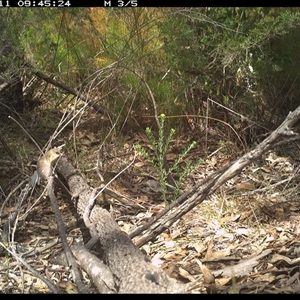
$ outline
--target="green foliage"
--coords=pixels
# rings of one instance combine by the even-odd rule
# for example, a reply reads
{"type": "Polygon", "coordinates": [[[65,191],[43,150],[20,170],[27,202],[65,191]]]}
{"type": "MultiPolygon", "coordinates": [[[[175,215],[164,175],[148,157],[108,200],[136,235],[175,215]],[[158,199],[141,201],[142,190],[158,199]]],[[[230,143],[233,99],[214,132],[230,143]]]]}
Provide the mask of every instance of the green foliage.
{"type": "MultiPolygon", "coordinates": [[[[266,119],[270,122],[277,123],[276,116],[294,108],[300,95],[299,43],[300,8],[229,7],[207,8],[129,8],[125,10],[116,8],[69,8],[65,10],[54,8],[26,9],[4,8],[0,10],[1,39],[8,39],[18,53],[38,69],[53,76],[84,92],[88,91],[90,98],[101,98],[101,106],[112,113],[112,119],[122,114],[119,124],[133,116],[136,123],[139,117],[143,108],[147,115],[154,115],[153,104],[148,92],[138,75],[147,83],[155,98],[158,112],[167,111],[170,116],[181,115],[203,114],[205,110],[203,102],[209,97],[231,109],[252,119],[261,121],[266,119]]],[[[13,56],[0,58],[14,71],[17,65],[13,56]]],[[[220,107],[210,107],[210,117],[217,119],[225,115],[220,113],[220,107]]],[[[227,120],[235,130],[243,131],[238,120],[227,120]]],[[[61,98],[62,94],[53,94],[53,97],[61,98]]]]}
{"type": "Polygon", "coordinates": [[[13,75],[14,76],[20,73],[20,59],[23,55],[23,50],[20,44],[20,28],[17,24],[11,23],[12,20],[17,23],[17,19],[12,16],[12,11],[7,8],[0,8],[0,26],[1,30],[0,49],[0,62],[1,84],[3,81],[9,81],[13,75]],[[14,24],[14,26],[11,25],[14,24]]]}
{"type": "Polygon", "coordinates": [[[203,161],[200,157],[196,162],[192,162],[191,160],[187,160],[186,159],[185,164],[182,169],[179,167],[179,163],[181,163],[184,157],[196,146],[196,142],[194,141],[189,145],[181,152],[176,160],[169,170],[170,173],[175,172],[178,178],[175,182],[176,186],[175,185],[175,190],[173,194],[173,199],[175,199],[179,196],[181,185],[182,187],[183,182],[187,177],[189,175],[195,171],[203,161]]]}
{"type": "MultiPolygon", "coordinates": [[[[163,44],[158,26],[158,21],[161,16],[161,11],[153,8],[146,9],[142,8],[136,8],[127,10],[113,9],[108,10],[108,15],[107,30],[101,37],[102,43],[104,47],[106,55],[113,61],[119,61],[119,66],[125,69],[118,78],[120,85],[123,85],[123,94],[117,88],[113,96],[116,102],[114,107],[121,107],[124,101],[124,91],[128,93],[135,93],[131,97],[135,99],[134,106],[130,108],[135,120],[140,121],[141,112],[147,110],[147,114],[154,115],[152,101],[147,90],[141,80],[137,75],[134,79],[130,70],[137,74],[147,83],[154,95],[158,105],[162,105],[160,110],[164,111],[164,104],[168,110],[173,106],[171,101],[175,98],[172,87],[173,82],[161,81],[168,69],[165,65],[165,55],[162,49],[163,44]]],[[[128,115],[128,111],[125,111],[128,115]]]]}
{"type": "Polygon", "coordinates": [[[190,160],[186,160],[184,168],[180,168],[180,164],[190,151],[190,150],[196,146],[196,142],[194,141],[178,155],[177,159],[174,162],[167,171],[165,163],[167,151],[168,151],[171,139],[175,136],[175,129],[170,129],[169,133],[165,137],[165,122],[166,116],[162,113],[159,118],[158,138],[155,137],[152,131],[148,126],[145,131],[146,135],[149,140],[153,150],[153,154],[149,152],[144,148],[140,145],[136,145],[135,149],[142,154],[143,157],[147,159],[156,171],[158,176],[162,194],[162,198],[166,204],[168,203],[167,192],[168,188],[167,179],[169,175],[176,173],[178,178],[175,182],[175,186],[173,192],[173,199],[175,199],[178,195],[182,184],[184,180],[190,174],[203,162],[200,158],[194,165],[190,160]]]}
{"type": "MultiPolygon", "coordinates": [[[[199,102],[209,97],[233,110],[243,114],[269,128],[270,123],[277,124],[280,120],[279,115],[286,114],[286,110],[282,110],[282,106],[296,108],[293,104],[298,97],[296,93],[299,80],[300,67],[298,61],[299,45],[300,8],[294,8],[233,7],[226,8],[206,8],[173,8],[165,11],[165,17],[160,23],[159,27],[165,43],[163,48],[167,57],[168,63],[174,74],[180,74],[180,78],[172,91],[183,105],[189,86],[192,91],[184,109],[191,112],[194,108],[199,106],[199,102]],[[277,111],[270,111],[270,106],[277,111]]],[[[220,118],[220,108],[216,106],[211,108],[211,117],[220,118]]],[[[239,119],[234,121],[237,123],[230,123],[235,129],[241,131],[239,119]]],[[[231,122],[227,115],[226,122],[231,122]]]]}

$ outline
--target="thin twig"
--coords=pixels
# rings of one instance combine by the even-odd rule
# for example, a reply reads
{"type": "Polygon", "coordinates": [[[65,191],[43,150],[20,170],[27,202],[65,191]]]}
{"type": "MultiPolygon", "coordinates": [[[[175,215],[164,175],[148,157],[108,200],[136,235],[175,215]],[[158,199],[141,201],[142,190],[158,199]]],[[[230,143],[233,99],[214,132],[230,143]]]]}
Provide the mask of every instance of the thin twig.
{"type": "Polygon", "coordinates": [[[38,278],[44,282],[54,294],[58,294],[60,292],[58,288],[50,281],[33,268],[24,260],[20,257],[13,251],[12,251],[5,246],[1,241],[0,244],[7,252],[8,252],[16,258],[16,260],[23,264],[28,270],[38,278]]]}
{"type": "Polygon", "coordinates": [[[34,139],[26,130],[18,121],[11,116],[8,116],[8,118],[12,119],[23,131],[35,145],[39,150],[42,154],[43,154],[43,153],[40,147],[34,139]]]}

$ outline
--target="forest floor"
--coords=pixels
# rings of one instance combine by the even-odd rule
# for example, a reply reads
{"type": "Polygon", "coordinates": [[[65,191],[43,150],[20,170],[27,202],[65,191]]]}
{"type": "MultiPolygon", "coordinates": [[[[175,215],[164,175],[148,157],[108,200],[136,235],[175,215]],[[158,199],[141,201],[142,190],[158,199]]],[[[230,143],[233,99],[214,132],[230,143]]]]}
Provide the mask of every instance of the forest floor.
{"type": "MultiPolygon", "coordinates": [[[[240,174],[229,181],[220,189],[174,224],[154,241],[142,247],[152,259],[153,263],[163,268],[168,275],[182,282],[199,281],[205,282],[198,291],[209,293],[300,293],[299,285],[300,241],[298,240],[300,232],[299,176],[299,164],[288,157],[282,157],[271,151],[259,161],[248,167],[240,174]]],[[[138,157],[132,167],[113,183],[114,190],[146,208],[133,214],[122,205],[112,205],[116,219],[123,230],[129,233],[133,227],[144,223],[150,217],[157,214],[164,206],[159,189],[158,180],[150,165],[142,157],[138,157]]],[[[233,156],[223,152],[221,147],[212,155],[208,155],[198,169],[186,179],[183,185],[183,190],[187,190],[207,175],[234,160],[233,156]]],[[[200,157],[205,157],[203,151],[200,147],[190,152],[187,159],[195,161],[200,157]]],[[[172,142],[171,149],[177,149],[178,144],[184,149],[189,140],[186,136],[172,142]]],[[[124,157],[112,158],[112,166],[107,162],[108,169],[112,170],[117,165],[124,164],[124,157]]],[[[179,151],[168,153],[168,159],[170,166],[179,151]]],[[[125,148],[131,147],[133,143],[127,142],[125,148]]],[[[145,143],[144,139],[138,139],[137,143],[145,143]]],[[[124,149],[124,155],[129,149],[124,149]]]]}
{"type": "MultiPolygon", "coordinates": [[[[153,241],[141,247],[149,256],[154,264],[163,269],[170,276],[183,283],[195,282],[195,292],[206,293],[299,293],[300,231],[299,172],[299,163],[290,158],[271,151],[224,185],[215,193],[179,220],[153,241]]],[[[117,176],[108,187],[127,200],[127,205],[106,194],[99,197],[99,204],[108,209],[114,216],[121,229],[127,233],[161,211],[166,204],[162,200],[158,177],[150,164],[142,156],[134,154],[134,145],[139,144],[151,151],[149,143],[143,134],[133,133],[123,137],[118,143],[106,143],[99,154],[99,137],[94,133],[81,130],[78,134],[78,157],[73,161],[79,161],[77,166],[89,184],[94,187],[99,186],[101,182],[95,171],[95,163],[101,157],[100,171],[106,182],[117,176]],[[132,162],[130,167],[118,176],[116,175],[132,162]]],[[[27,263],[71,293],[75,287],[70,282],[71,275],[67,269],[58,263],[57,253],[61,252],[61,245],[57,241],[58,235],[54,215],[48,201],[44,198],[37,200],[43,189],[42,185],[31,198],[23,203],[23,211],[19,217],[13,237],[21,252],[23,246],[27,263]],[[26,253],[33,248],[40,252],[26,253]]],[[[48,291],[45,285],[2,249],[0,253],[0,293],[43,293],[48,291]]],[[[203,162],[193,174],[189,175],[182,186],[182,191],[187,190],[207,175],[239,157],[237,153],[222,145],[210,154],[206,152],[202,142],[188,154],[187,159],[195,161],[203,157],[203,162]]],[[[63,194],[58,189],[58,199],[70,242],[81,237],[79,224],[63,194]]],[[[180,151],[190,143],[191,139],[187,134],[171,141],[167,159],[171,166],[180,151]]],[[[8,202],[3,209],[1,224],[5,223],[8,213],[13,209],[14,203],[8,202]]],[[[10,173],[1,174],[1,189],[6,181],[11,178],[10,173]]],[[[91,292],[95,291],[91,286],[91,292]]]]}

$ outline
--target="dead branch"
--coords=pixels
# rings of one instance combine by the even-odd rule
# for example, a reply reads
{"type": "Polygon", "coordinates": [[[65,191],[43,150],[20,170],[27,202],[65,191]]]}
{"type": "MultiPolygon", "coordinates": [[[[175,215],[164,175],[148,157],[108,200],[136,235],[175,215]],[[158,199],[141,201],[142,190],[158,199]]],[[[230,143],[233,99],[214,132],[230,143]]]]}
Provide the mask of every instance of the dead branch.
{"type": "Polygon", "coordinates": [[[87,248],[83,246],[79,245],[72,247],[72,251],[77,260],[82,267],[92,279],[99,292],[102,294],[112,293],[116,293],[115,282],[112,274],[108,266],[101,261],[94,255],[89,252],[87,248]]]}
{"type": "Polygon", "coordinates": [[[98,112],[104,115],[109,116],[107,111],[106,111],[103,109],[96,103],[90,99],[89,99],[82,94],[78,92],[72,88],[68,86],[64,83],[56,80],[40,72],[36,71],[32,71],[36,76],[55,86],[60,88],[66,91],[71,94],[76,96],[80,99],[87,103],[89,106],[93,108],[98,112]]]}
{"type": "Polygon", "coordinates": [[[132,238],[144,232],[135,242],[137,246],[141,246],[147,242],[152,240],[161,233],[172,225],[175,221],[179,219],[203,201],[210,195],[214,193],[220,186],[238,174],[247,166],[271,149],[282,143],[288,143],[296,140],[300,138],[300,134],[294,132],[292,128],[300,118],[300,106],[294,111],[289,113],[289,114],[282,124],[254,149],[232,163],[230,163],[226,166],[211,174],[182,195],[168,207],[149,222],[133,231],[129,236],[132,238]]]}
{"type": "Polygon", "coordinates": [[[71,269],[73,276],[74,282],[76,282],[77,286],[78,289],[80,293],[84,293],[85,289],[85,288],[81,280],[81,275],[78,268],[75,260],[73,256],[67,240],[66,232],[57,201],[56,197],[54,193],[54,179],[51,175],[48,179],[47,189],[48,195],[50,199],[51,205],[54,212],[58,229],[61,240],[65,254],[68,264],[71,268],[71,269]]]}

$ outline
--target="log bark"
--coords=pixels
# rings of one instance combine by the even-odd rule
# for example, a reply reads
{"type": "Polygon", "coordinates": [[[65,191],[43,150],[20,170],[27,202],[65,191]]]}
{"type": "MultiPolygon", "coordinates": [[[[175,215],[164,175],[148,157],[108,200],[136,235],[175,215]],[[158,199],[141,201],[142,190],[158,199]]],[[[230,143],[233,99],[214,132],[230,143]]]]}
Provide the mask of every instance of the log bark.
{"type": "MultiPolygon", "coordinates": [[[[178,284],[174,279],[170,278],[160,269],[151,264],[148,259],[124,232],[122,232],[110,213],[96,204],[93,208],[90,214],[90,221],[95,225],[104,254],[103,262],[109,269],[112,275],[110,278],[114,278],[114,285],[110,284],[111,288],[105,291],[121,293],[181,293],[189,291],[188,285],[178,284]]],[[[67,181],[70,191],[73,197],[77,212],[82,216],[92,194],[92,190],[85,181],[78,171],[77,172],[65,156],[62,156],[56,169],[59,174],[67,181]]],[[[86,266],[88,274],[94,274],[91,268],[96,266],[88,262],[95,258],[88,257],[86,266]]],[[[76,256],[81,252],[77,249],[72,253],[76,256]]],[[[98,282],[94,285],[101,286],[98,272],[98,282]]],[[[100,262],[98,267],[101,268],[100,262]]],[[[85,261],[81,258],[81,262],[85,261]]]]}

